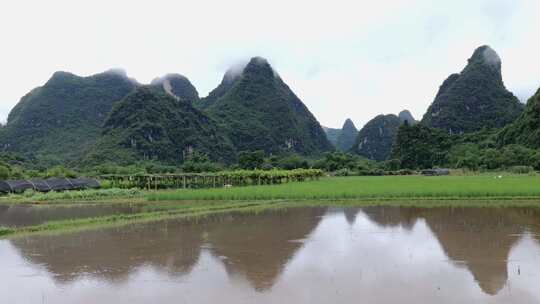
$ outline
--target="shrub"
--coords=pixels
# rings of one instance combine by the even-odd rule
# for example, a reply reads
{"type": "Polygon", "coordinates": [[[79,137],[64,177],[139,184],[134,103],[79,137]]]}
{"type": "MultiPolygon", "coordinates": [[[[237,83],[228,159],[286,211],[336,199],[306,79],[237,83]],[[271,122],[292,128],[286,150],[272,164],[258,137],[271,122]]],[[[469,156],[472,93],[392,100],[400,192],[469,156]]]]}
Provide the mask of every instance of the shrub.
{"type": "Polygon", "coordinates": [[[341,169],[340,169],[336,171],[335,171],[334,175],[337,176],[350,176],[355,175],[355,173],[349,169],[345,168],[341,169]]]}
{"type": "Polygon", "coordinates": [[[10,176],[10,170],[7,166],[1,165],[0,166],[0,180],[5,180],[9,178],[10,176]]]}
{"type": "Polygon", "coordinates": [[[516,174],[527,174],[532,172],[533,171],[534,171],[533,167],[529,166],[513,166],[509,168],[509,170],[510,172],[516,174]]]}

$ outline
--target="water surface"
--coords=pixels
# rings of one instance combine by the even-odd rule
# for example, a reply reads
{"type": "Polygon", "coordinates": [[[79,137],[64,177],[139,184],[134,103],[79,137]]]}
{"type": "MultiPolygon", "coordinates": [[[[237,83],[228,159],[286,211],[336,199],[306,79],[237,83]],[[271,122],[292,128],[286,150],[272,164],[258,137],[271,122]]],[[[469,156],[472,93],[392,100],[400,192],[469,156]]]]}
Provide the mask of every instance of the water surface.
{"type": "Polygon", "coordinates": [[[536,208],[428,208],[368,207],[343,209],[327,208],[298,208],[254,214],[233,214],[212,217],[198,222],[167,221],[67,234],[29,237],[0,241],[0,303],[321,303],[540,303],[540,212],[536,208]]]}
{"type": "Polygon", "coordinates": [[[11,227],[19,227],[37,225],[49,221],[87,218],[117,214],[129,214],[141,212],[143,205],[131,204],[113,204],[109,205],[105,204],[55,205],[40,205],[20,204],[14,205],[4,204],[0,204],[0,226],[11,227]]]}

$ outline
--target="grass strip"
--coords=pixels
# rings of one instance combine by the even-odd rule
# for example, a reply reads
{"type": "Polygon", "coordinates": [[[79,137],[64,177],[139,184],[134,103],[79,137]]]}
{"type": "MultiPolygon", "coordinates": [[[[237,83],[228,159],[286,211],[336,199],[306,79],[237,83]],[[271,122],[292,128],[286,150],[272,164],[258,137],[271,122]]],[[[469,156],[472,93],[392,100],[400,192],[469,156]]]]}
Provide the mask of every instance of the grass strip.
{"type": "Polygon", "coordinates": [[[270,208],[277,202],[255,202],[245,203],[229,203],[210,206],[191,207],[172,209],[163,211],[147,212],[132,214],[121,214],[89,218],[54,221],[50,221],[39,225],[22,227],[0,227],[0,238],[50,232],[66,232],[96,228],[100,228],[120,226],[128,224],[179,218],[194,218],[212,214],[222,213],[242,210],[252,212],[257,212],[261,210],[270,208]]]}

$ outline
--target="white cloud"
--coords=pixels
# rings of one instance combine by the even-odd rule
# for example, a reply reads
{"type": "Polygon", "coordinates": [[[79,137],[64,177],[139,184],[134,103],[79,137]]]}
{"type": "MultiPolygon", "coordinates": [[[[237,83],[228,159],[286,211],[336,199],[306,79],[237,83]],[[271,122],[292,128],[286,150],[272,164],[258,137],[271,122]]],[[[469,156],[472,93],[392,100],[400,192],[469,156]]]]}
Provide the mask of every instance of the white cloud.
{"type": "Polygon", "coordinates": [[[100,1],[57,0],[53,1],[21,0],[0,3],[0,81],[3,85],[0,94],[0,120],[4,120],[8,112],[26,92],[42,84],[57,70],[66,70],[82,75],[89,75],[115,67],[125,68],[129,75],[147,83],[155,77],[170,72],[180,73],[189,77],[203,96],[218,84],[228,65],[248,57],[257,55],[265,57],[303,100],[322,124],[337,127],[349,116],[360,126],[378,113],[395,113],[408,107],[419,119],[433,98],[441,82],[451,73],[460,71],[475,48],[483,44],[490,44],[502,58],[505,83],[522,98],[531,95],[540,84],[538,75],[540,46],[537,39],[540,23],[534,13],[540,11],[540,3],[534,0],[512,1],[502,0],[448,1],[435,4],[431,1],[284,1],[261,2],[247,1],[100,1]]]}

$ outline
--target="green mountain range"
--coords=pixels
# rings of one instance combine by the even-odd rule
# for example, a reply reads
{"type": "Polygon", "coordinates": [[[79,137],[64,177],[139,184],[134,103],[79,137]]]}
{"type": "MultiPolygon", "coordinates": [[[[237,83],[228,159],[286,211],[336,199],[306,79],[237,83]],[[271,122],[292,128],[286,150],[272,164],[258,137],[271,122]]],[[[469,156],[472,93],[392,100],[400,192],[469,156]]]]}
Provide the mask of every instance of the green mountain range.
{"type": "Polygon", "coordinates": [[[499,146],[503,146],[511,144],[518,144],[529,148],[540,149],[540,88],[528,101],[525,110],[516,121],[505,127],[498,135],[498,142],[499,146]]]}
{"type": "Polygon", "coordinates": [[[96,142],[101,133],[101,127],[108,115],[114,103],[122,99],[136,87],[136,82],[130,79],[121,71],[110,71],[87,77],[81,77],[65,72],[56,72],[44,85],[33,90],[22,98],[9,114],[7,124],[0,136],[1,149],[4,151],[17,152],[27,156],[36,157],[51,163],[61,163],[78,158],[96,142]]]}
{"type": "Polygon", "coordinates": [[[365,157],[372,160],[381,161],[387,160],[390,155],[391,150],[397,134],[398,129],[402,122],[399,117],[393,114],[387,115],[379,115],[371,120],[360,130],[352,147],[351,152],[365,157]]]}
{"type": "Polygon", "coordinates": [[[138,161],[154,161],[169,164],[179,164],[195,152],[205,153],[213,160],[226,163],[235,159],[235,152],[230,142],[218,129],[214,122],[201,112],[193,107],[190,101],[174,97],[163,90],[149,86],[141,86],[132,93],[115,105],[104,125],[103,135],[87,157],[87,161],[91,164],[98,164],[108,162],[123,164],[128,164],[138,161]]]}
{"type": "Polygon", "coordinates": [[[329,142],[335,147],[336,147],[338,138],[341,133],[342,129],[335,128],[331,128],[322,126],[323,130],[325,133],[329,142]]]}
{"type": "Polygon", "coordinates": [[[458,134],[477,131],[483,128],[500,128],[514,121],[522,112],[523,106],[514,95],[505,88],[502,78],[501,67],[501,60],[496,52],[488,46],[482,46],[475,50],[467,65],[460,74],[453,74],[446,79],[441,86],[433,102],[422,119],[422,123],[427,126],[445,130],[452,134],[458,134]]]}
{"type": "Polygon", "coordinates": [[[461,73],[452,75],[443,83],[421,122],[417,122],[409,111],[405,110],[396,115],[380,115],[372,119],[359,132],[351,120],[347,119],[341,129],[323,128],[309,110],[264,58],[256,57],[244,64],[234,66],[226,72],[220,84],[203,99],[188,78],[179,74],[169,74],[155,79],[148,85],[142,85],[127,77],[124,71],[113,70],[87,77],[81,77],[65,72],[57,72],[43,85],[26,94],[9,114],[7,124],[0,127],[0,153],[14,155],[43,167],[59,164],[74,166],[114,163],[126,165],[147,161],[178,166],[192,155],[206,154],[210,160],[226,164],[236,162],[238,152],[263,150],[266,155],[295,153],[307,156],[316,156],[335,149],[360,155],[372,160],[383,161],[393,158],[399,161],[402,168],[426,168],[434,166],[446,166],[476,168],[494,168],[527,165],[540,169],[540,120],[540,89],[528,102],[525,108],[503,85],[500,58],[489,46],[482,46],[476,50],[461,73]]]}
{"type": "Polygon", "coordinates": [[[344,124],[336,140],[336,144],[335,145],[338,150],[343,151],[349,151],[352,147],[354,145],[356,138],[358,134],[358,131],[351,119],[347,119],[344,124]]]}
{"type": "Polygon", "coordinates": [[[402,110],[398,115],[398,116],[402,123],[403,123],[407,122],[409,125],[413,125],[417,123],[417,122],[409,110],[402,110]]]}
{"type": "Polygon", "coordinates": [[[237,151],[262,150],[269,154],[285,152],[293,152],[307,155],[316,154],[333,149],[316,119],[263,58],[254,58],[243,67],[234,67],[226,73],[221,84],[205,98],[200,98],[196,89],[186,77],[179,74],[170,74],[154,79],[150,85],[144,86],[129,78],[122,71],[110,71],[88,77],[81,77],[65,72],[58,72],[43,86],[35,89],[25,96],[10,113],[7,125],[0,128],[0,152],[15,152],[40,161],[48,166],[56,164],[74,165],[107,162],[126,164],[142,161],[152,161],[169,164],[179,164],[194,152],[204,153],[212,160],[223,163],[229,163],[235,160],[237,151]]]}
{"type": "Polygon", "coordinates": [[[160,87],[166,92],[174,97],[179,98],[192,103],[196,103],[199,99],[199,95],[196,89],[192,84],[187,77],[179,74],[166,74],[168,75],[154,79],[151,83],[152,86],[160,87]]]}
{"type": "Polygon", "coordinates": [[[217,100],[225,95],[233,86],[237,80],[239,80],[246,65],[247,64],[237,64],[226,71],[222,80],[220,84],[205,97],[195,104],[197,108],[201,109],[205,109],[214,104],[217,100]]]}
{"type": "Polygon", "coordinates": [[[265,59],[256,56],[250,60],[239,75],[230,71],[225,75],[224,80],[207,98],[203,99],[205,106],[201,107],[208,115],[216,120],[221,128],[226,132],[238,151],[247,151],[262,150],[268,153],[293,152],[305,155],[316,154],[333,149],[319,123],[302,102],[291,90],[265,59]]]}

